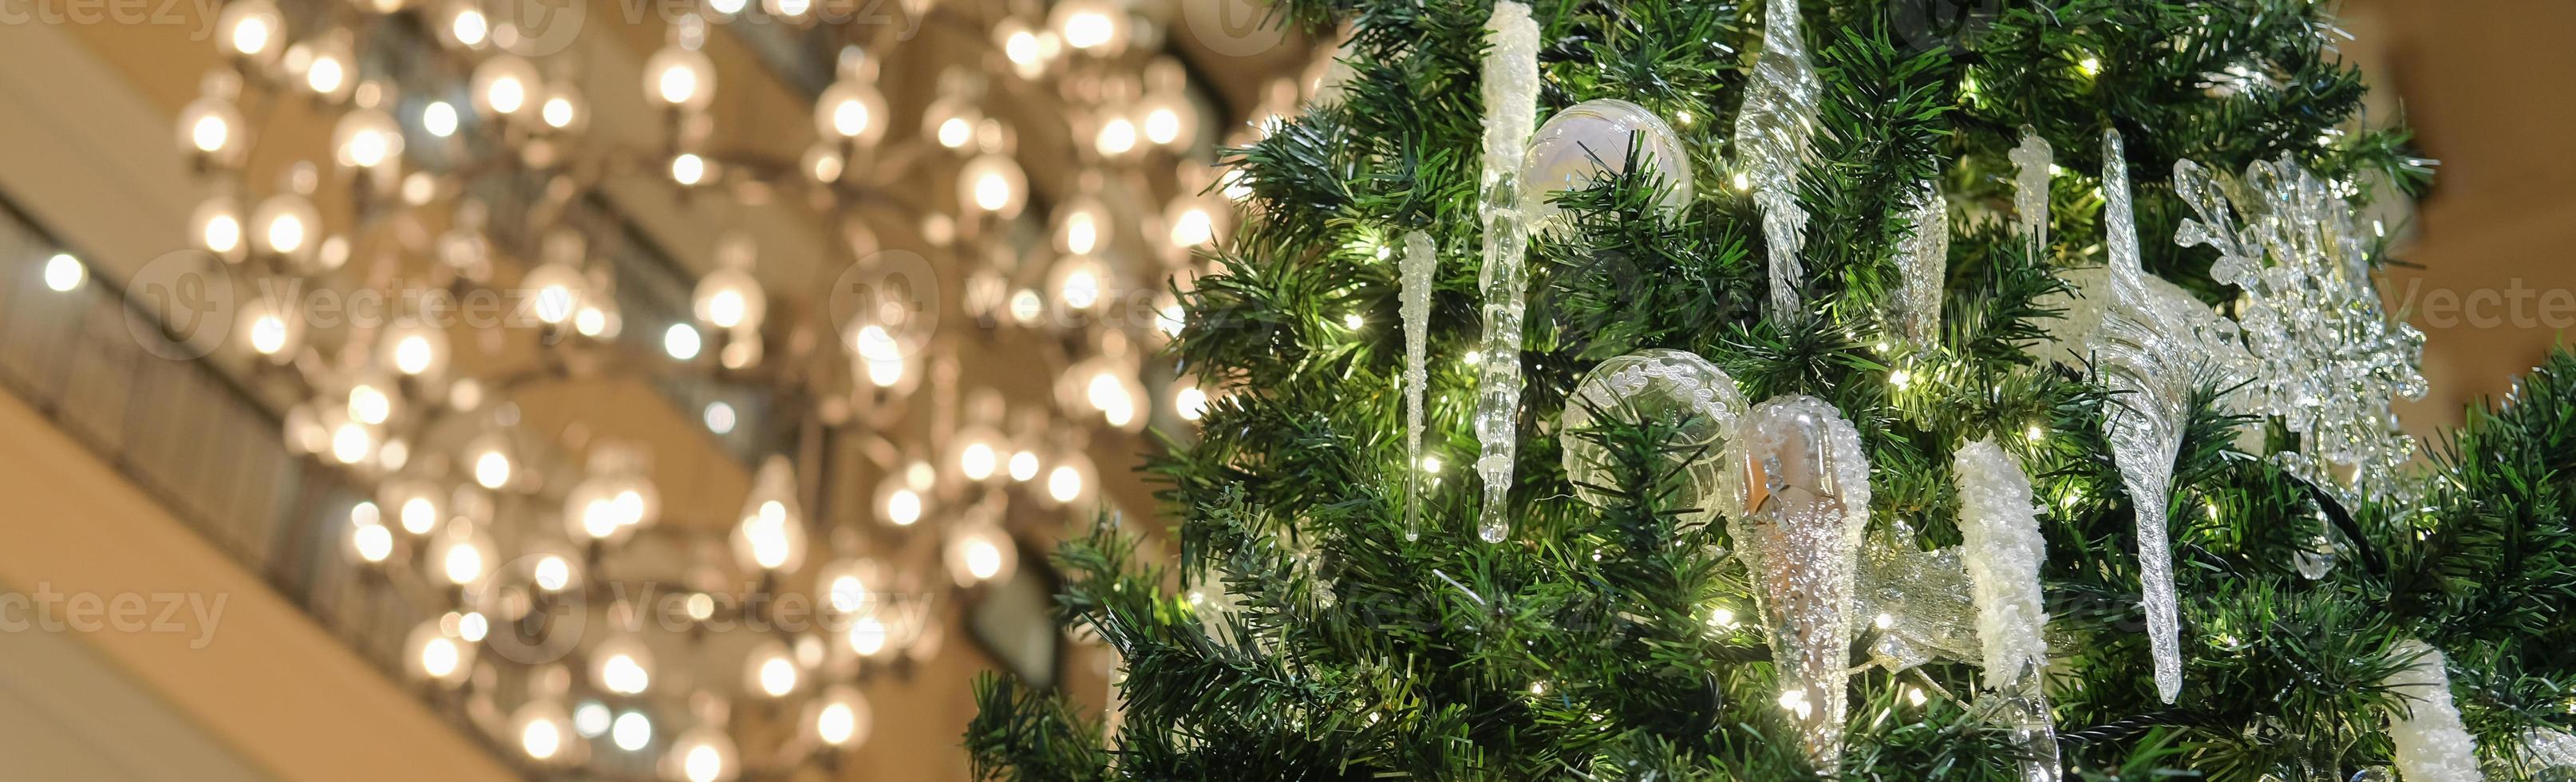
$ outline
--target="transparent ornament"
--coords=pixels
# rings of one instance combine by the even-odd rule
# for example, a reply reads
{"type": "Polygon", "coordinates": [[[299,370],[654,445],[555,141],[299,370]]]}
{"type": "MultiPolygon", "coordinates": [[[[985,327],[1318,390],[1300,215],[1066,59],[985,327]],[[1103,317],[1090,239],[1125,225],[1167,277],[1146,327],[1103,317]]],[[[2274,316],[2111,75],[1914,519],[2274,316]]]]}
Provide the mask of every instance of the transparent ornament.
{"type": "Polygon", "coordinates": [[[1857,430],[1830,404],[1813,397],[1792,395],[1772,399],[1753,407],[1740,422],[1727,448],[1727,502],[1730,537],[1747,568],[1781,681],[1780,704],[1788,713],[1811,763],[1826,773],[1837,767],[1842,750],[1853,627],[1848,607],[1855,601],[1857,560],[1869,507],[1868,463],[1857,430]]]}
{"type": "Polygon", "coordinates": [[[1635,426],[1655,421],[1670,427],[1661,453],[1682,463],[1688,493],[1669,500],[1670,505],[1689,509],[1680,516],[1684,522],[1705,522],[1719,510],[1724,485],[1722,451],[1749,405],[1730,376],[1700,356],[1680,350],[1650,349],[1605,360],[1586,375],[1569,397],[1559,427],[1563,466],[1577,496],[1596,507],[1606,507],[1616,499],[1604,489],[1622,483],[1614,468],[1616,457],[1597,431],[1605,419],[1635,426]]]}
{"type": "Polygon", "coordinates": [[[1810,62],[1799,31],[1800,12],[1796,0],[1766,0],[1764,9],[1763,40],[1735,127],[1737,176],[1751,191],[1762,218],[1768,253],[1769,315],[1779,320],[1804,317],[1802,300],[1803,268],[1799,259],[1808,215],[1796,202],[1797,174],[1809,155],[1809,146],[1821,102],[1821,81],[1810,62]]]}
{"type": "Polygon", "coordinates": [[[1400,307],[1405,345],[1406,367],[1402,382],[1406,403],[1406,431],[1408,460],[1406,464],[1407,500],[1405,534],[1408,540],[1416,539],[1420,531],[1422,466],[1424,462],[1422,442],[1425,429],[1424,408],[1427,380],[1427,350],[1429,307],[1437,264],[1436,248],[1428,235],[1420,231],[1410,231],[1403,236],[1404,248],[1400,264],[1400,307]]]}
{"type": "Polygon", "coordinates": [[[2394,398],[2421,399],[2427,388],[2419,367],[2424,336],[2412,326],[2387,316],[2371,278],[2367,243],[2353,222],[2356,209],[2341,196],[2346,186],[2313,175],[2286,156],[2277,161],[2257,161],[2233,182],[2222,182],[2194,162],[2178,160],[2173,168],[2176,193],[2197,216],[2182,222],[2174,240],[2182,246],[2207,245],[2221,255],[2211,268],[2213,279],[2242,289],[2238,312],[2247,349],[2250,404],[2301,436],[2299,454],[2280,463],[2347,503],[2413,497],[2419,484],[2406,473],[2417,443],[2399,428],[2390,404],[2394,398]]]}
{"type": "Polygon", "coordinates": [[[1676,212],[1686,208],[1694,195],[1689,157],[1677,133],[1661,118],[1637,104],[1617,99],[1594,99],[1571,106],[1550,117],[1533,135],[1518,175],[1526,200],[1521,208],[1527,221],[1546,230],[1560,213],[1550,199],[1559,192],[1585,188],[1629,170],[1636,162],[1629,158],[1632,147],[1652,166],[1661,208],[1676,212]]]}
{"type": "Polygon", "coordinates": [[[1484,485],[1477,532],[1484,541],[1497,544],[1509,535],[1507,504],[1517,446],[1516,430],[1522,378],[1520,369],[1526,286],[1523,270],[1527,236],[1517,179],[1535,118],[1539,84],[1537,64],[1539,30],[1526,5],[1506,0],[1497,3],[1485,27],[1491,45],[1484,59],[1481,84],[1485,104],[1482,179],[1482,265],[1478,271],[1483,321],[1480,370],[1474,426],[1481,447],[1475,468],[1484,485]]]}

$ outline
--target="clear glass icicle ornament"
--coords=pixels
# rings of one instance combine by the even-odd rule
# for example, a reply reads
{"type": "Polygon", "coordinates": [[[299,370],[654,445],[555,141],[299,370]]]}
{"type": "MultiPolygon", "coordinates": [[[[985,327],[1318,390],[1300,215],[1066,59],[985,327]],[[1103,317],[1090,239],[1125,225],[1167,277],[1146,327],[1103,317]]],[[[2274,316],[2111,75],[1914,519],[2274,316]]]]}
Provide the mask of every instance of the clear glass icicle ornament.
{"type": "Polygon", "coordinates": [[[2178,606],[2174,588],[2166,506],[2188,404],[2190,368],[2179,364],[2190,353],[2176,323],[2162,315],[2148,287],[2141,259],[2123,142],[2117,130],[2105,130],[2103,141],[2104,226],[2109,254],[2109,300],[2090,347],[2117,406],[2106,415],[2105,431],[2135,514],[2144,607],[2159,698],[2172,704],[2182,688],[2178,606]]]}
{"type": "Polygon", "coordinates": [[[1516,179],[1537,114],[1539,33],[1526,5],[1505,0],[1497,3],[1485,29],[1491,44],[1483,63],[1482,90],[1485,105],[1482,197],[1483,261],[1478,280],[1483,302],[1482,360],[1474,425],[1482,449],[1475,466],[1485,488],[1477,530],[1484,541],[1498,544],[1509,535],[1508,498],[1516,454],[1517,420],[1522,380],[1520,367],[1526,281],[1522,270],[1527,238],[1522,211],[1524,204],[1516,179]]]}
{"type": "Polygon", "coordinates": [[[1402,381],[1406,405],[1406,436],[1408,461],[1405,468],[1407,492],[1404,530],[1407,541],[1417,539],[1420,531],[1422,467],[1425,463],[1422,444],[1425,429],[1424,410],[1427,379],[1427,321],[1437,259],[1434,244],[1428,235],[1420,231],[1409,231],[1403,237],[1404,249],[1399,263],[1400,285],[1399,309],[1405,342],[1405,370],[1402,381]]]}
{"type": "Polygon", "coordinates": [[[1769,317],[1789,321],[1805,317],[1800,290],[1805,276],[1800,258],[1808,215],[1796,202],[1798,172],[1807,155],[1821,100],[1821,82],[1810,61],[1800,31],[1797,0],[1766,0],[1763,41],[1735,127],[1737,174],[1751,191],[1761,215],[1768,251],[1769,317]]]}

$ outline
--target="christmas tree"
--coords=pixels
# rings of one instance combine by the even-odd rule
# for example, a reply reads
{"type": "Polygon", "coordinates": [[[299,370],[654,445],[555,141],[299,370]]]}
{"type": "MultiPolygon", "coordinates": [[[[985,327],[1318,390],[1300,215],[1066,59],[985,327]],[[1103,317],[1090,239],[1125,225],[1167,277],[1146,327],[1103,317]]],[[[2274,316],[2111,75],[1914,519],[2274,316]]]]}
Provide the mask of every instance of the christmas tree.
{"type": "Polygon", "coordinates": [[[985,680],[966,746],[992,779],[2165,779],[2524,779],[2576,772],[2576,529],[2576,357],[2558,355],[2427,454],[2396,429],[2390,399],[2421,394],[2420,336],[2382,310],[2371,280],[2391,232],[2361,210],[2427,184],[2401,130],[2358,114],[2366,84],[2336,56],[2331,4],[2303,0],[1951,2],[1826,0],[1503,2],[1282,0],[1280,19],[1348,38],[1314,104],[1228,160],[1256,213],[1191,289],[1173,357],[1218,394],[1197,437],[1152,461],[1180,539],[1176,566],[1149,566],[1115,522],[1062,548],[1061,612],[1123,658],[1121,695],[1106,716],[1006,680],[985,680]]]}

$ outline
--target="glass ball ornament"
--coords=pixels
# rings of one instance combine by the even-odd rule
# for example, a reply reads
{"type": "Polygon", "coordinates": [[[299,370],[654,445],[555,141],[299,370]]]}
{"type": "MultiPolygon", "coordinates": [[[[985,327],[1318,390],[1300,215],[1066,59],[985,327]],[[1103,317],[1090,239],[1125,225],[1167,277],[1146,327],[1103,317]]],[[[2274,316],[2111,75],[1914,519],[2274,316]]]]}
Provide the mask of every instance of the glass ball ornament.
{"type": "Polygon", "coordinates": [[[1676,132],[1660,117],[1637,104],[1615,99],[1596,99],[1573,105],[1549,118],[1533,135],[1519,174],[1519,187],[1529,222],[1538,223],[1556,215],[1559,209],[1547,202],[1557,192],[1584,188],[1628,170],[1631,145],[1648,159],[1661,192],[1658,204],[1669,212],[1684,209],[1694,194],[1689,156],[1676,132]]]}
{"type": "Polygon", "coordinates": [[[1578,497],[1599,508],[1615,500],[1606,489],[1622,482],[1614,468],[1617,458],[1599,430],[1609,422],[1631,425],[1658,423],[1666,430],[1660,448],[1666,458],[1682,460],[1688,494],[1670,500],[1693,509],[1681,515],[1684,521],[1706,521],[1716,512],[1725,464],[1720,454],[1749,405],[1732,377],[1700,356],[1680,350],[1650,349],[1608,359],[1586,374],[1569,398],[1560,422],[1561,464],[1578,497]]]}

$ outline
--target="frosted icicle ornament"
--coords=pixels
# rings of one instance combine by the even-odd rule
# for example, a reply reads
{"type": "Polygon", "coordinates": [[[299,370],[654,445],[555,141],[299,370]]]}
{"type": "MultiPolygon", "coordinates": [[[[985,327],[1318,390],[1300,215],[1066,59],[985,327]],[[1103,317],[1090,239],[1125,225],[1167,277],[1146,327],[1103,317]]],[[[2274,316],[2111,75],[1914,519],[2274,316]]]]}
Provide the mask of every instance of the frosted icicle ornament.
{"type": "Polygon", "coordinates": [[[1682,468],[1690,489],[1677,502],[1694,510],[1680,515],[1685,523],[1710,520],[1721,503],[1724,446],[1749,405],[1730,376],[1698,355],[1673,349],[1648,349],[1606,360],[1587,373],[1570,396],[1560,420],[1559,433],[1564,468],[1577,496],[1596,507],[1605,507],[1613,499],[1601,489],[1619,484],[1612,467],[1616,457],[1595,432],[1604,416],[1630,425],[1658,421],[1676,425],[1663,444],[1666,456],[1687,461],[1682,468]]]}
{"type": "Polygon", "coordinates": [[[1982,701],[1990,718],[2009,727],[2028,756],[2023,763],[2023,782],[2056,782],[2063,778],[2052,715],[2044,687],[2048,651],[2043,631],[2047,622],[2039,573],[2046,554],[2029,477],[2012,457],[1989,439],[1962,446],[1953,457],[1961,504],[1959,520],[1965,568],[1974,586],[1977,634],[1982,646],[1983,685],[1988,694],[1982,701]]]}
{"type": "Polygon", "coordinates": [[[1906,212],[1912,223],[1899,244],[1896,260],[1901,282],[1894,304],[1894,325],[1904,340],[1915,348],[1929,347],[1938,341],[1943,293],[1946,282],[1949,236],[1947,207],[1934,181],[1918,182],[1908,195],[1906,212]]]}
{"type": "Polygon", "coordinates": [[[1810,62],[1800,32],[1797,0],[1766,0],[1762,50],[1756,61],[1735,128],[1736,166],[1761,213],[1768,253],[1769,316],[1778,320],[1804,317],[1801,289],[1805,275],[1800,259],[1808,214],[1796,203],[1797,175],[1807,156],[1821,101],[1821,81],[1810,62]]]}
{"type": "Polygon", "coordinates": [[[2090,343],[2107,386],[2115,393],[2115,408],[2106,415],[2105,431],[2135,514],[2143,601],[2159,698],[2172,704],[2182,688],[2178,606],[2173,583],[2167,504],[2187,410],[2190,374],[2178,325],[2160,312],[2142,268],[2123,144],[2117,130],[2104,131],[2103,178],[2109,298],[2090,343]]]}
{"type": "Polygon", "coordinates": [[[1868,466],[1857,430],[1831,404],[1810,396],[1788,395],[1755,405],[1740,422],[1727,450],[1727,503],[1730,537],[1747,570],[1780,677],[1780,704],[1797,730],[1809,760],[1819,771],[1832,771],[1842,753],[1853,624],[1848,608],[1856,596],[1855,573],[1870,501],[1868,466]]]}
{"type": "Polygon", "coordinates": [[[2036,258],[2044,258],[2048,247],[2050,183],[2053,167],[2053,150],[2050,144],[2031,127],[2026,125],[2021,128],[2021,143],[2008,154],[2008,159],[2015,167],[2014,222],[2015,232],[2025,238],[2031,255],[2036,258]]]}
{"type": "Polygon", "coordinates": [[[1539,83],[1537,60],[1539,33],[1526,5],[1509,0],[1497,2],[1486,26],[1490,46],[1483,62],[1482,90],[1485,106],[1483,145],[1482,264],[1479,273],[1483,323],[1480,372],[1474,426],[1481,448],[1475,467],[1484,489],[1478,524],[1478,537],[1490,543],[1499,543],[1509,535],[1508,500],[1517,448],[1517,424],[1522,380],[1520,367],[1526,287],[1523,268],[1528,239],[1517,178],[1535,118],[1539,83]]]}
{"type": "Polygon", "coordinates": [[[1618,99],[1594,99],[1571,106],[1550,117],[1534,134],[1519,172],[1525,196],[1522,209],[1526,221],[1540,231],[1550,230],[1560,218],[1560,208],[1548,201],[1558,192],[1585,188],[1627,171],[1636,161],[1628,159],[1632,144],[1650,166],[1660,189],[1659,206],[1669,212],[1684,210],[1694,195],[1689,157],[1677,133],[1656,114],[1636,104],[1618,99]]]}
{"type": "Polygon", "coordinates": [[[1406,367],[1402,382],[1406,405],[1406,436],[1408,460],[1406,467],[1407,504],[1404,529],[1406,540],[1418,539],[1420,528],[1422,441],[1425,429],[1424,407],[1427,379],[1427,322],[1437,260],[1433,241],[1422,231],[1410,231],[1403,236],[1404,250],[1399,264],[1400,284],[1399,308],[1405,342],[1406,367]]]}
{"type": "Polygon", "coordinates": [[[2382,684],[2401,697],[2403,704],[2392,716],[2389,731],[2394,747],[2394,762],[2404,782],[2476,782],[2483,779],[2476,757],[2477,749],[2453,701],[2444,654],[2422,642],[2411,639],[2400,641],[2391,652],[2404,666],[2388,677],[2382,684]]]}

